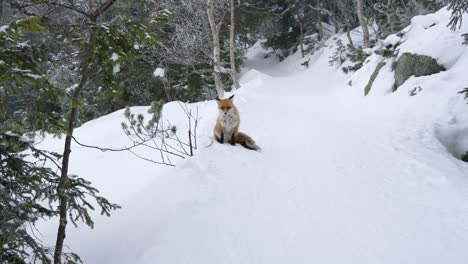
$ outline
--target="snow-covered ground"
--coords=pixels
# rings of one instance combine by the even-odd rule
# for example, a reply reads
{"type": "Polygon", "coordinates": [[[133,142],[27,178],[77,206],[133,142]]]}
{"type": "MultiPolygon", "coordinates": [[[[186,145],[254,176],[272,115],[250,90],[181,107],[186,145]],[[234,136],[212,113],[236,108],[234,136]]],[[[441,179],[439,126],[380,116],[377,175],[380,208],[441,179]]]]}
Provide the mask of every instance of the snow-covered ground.
{"type": "MultiPolygon", "coordinates": [[[[236,263],[426,263],[468,263],[468,165],[457,158],[468,148],[468,106],[457,92],[468,85],[468,47],[461,45],[460,33],[468,31],[467,25],[455,33],[445,27],[449,13],[443,10],[435,14],[414,19],[406,41],[399,47],[403,50],[433,56],[446,66],[447,71],[427,77],[411,78],[394,93],[389,94],[393,79],[390,66],[384,66],[368,97],[363,97],[364,86],[373,69],[368,66],[353,74],[345,75],[340,70],[329,66],[329,57],[333,52],[334,39],[329,39],[325,48],[312,55],[309,69],[302,68],[298,53],[278,65],[263,59],[263,49],[258,45],[248,53],[248,60],[241,80],[242,88],[236,92],[235,101],[242,117],[241,130],[252,136],[263,149],[260,153],[237,146],[214,144],[208,147],[217,112],[216,103],[212,101],[197,103],[202,119],[199,126],[199,148],[193,158],[178,161],[176,168],[162,167],[141,160],[128,153],[110,153],[73,146],[71,171],[91,181],[109,198],[124,207],[109,218],[97,217],[95,229],[69,227],[66,244],[83,257],[84,263],[236,263]],[[437,24],[425,29],[423,24],[430,19],[437,24]],[[408,95],[418,85],[422,90],[415,96],[408,95]]],[[[120,111],[87,123],[76,130],[76,138],[86,144],[117,147],[128,144],[120,128],[124,111],[120,111]]],[[[183,128],[185,119],[176,102],[165,105],[164,116],[183,128]]],[[[40,226],[45,241],[53,245],[57,224],[53,221],[40,226]]],[[[61,152],[61,141],[49,138],[41,146],[61,152]]],[[[369,57],[369,66],[381,59],[376,54],[369,57]]],[[[145,112],[147,107],[136,107],[134,111],[145,112]]]]}

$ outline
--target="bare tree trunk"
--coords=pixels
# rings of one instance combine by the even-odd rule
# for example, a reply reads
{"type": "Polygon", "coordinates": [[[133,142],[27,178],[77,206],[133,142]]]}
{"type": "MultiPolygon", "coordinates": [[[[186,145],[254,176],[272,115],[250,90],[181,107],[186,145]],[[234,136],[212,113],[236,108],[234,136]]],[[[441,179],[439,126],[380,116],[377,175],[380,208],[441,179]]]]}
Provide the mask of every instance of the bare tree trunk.
{"type": "Polygon", "coordinates": [[[240,87],[237,70],[236,68],[235,57],[236,46],[235,45],[235,0],[231,0],[230,13],[231,11],[230,18],[230,56],[231,76],[233,81],[233,85],[235,89],[239,89],[240,87]]]}
{"type": "Polygon", "coordinates": [[[340,27],[337,16],[334,11],[331,16],[332,21],[333,19],[333,23],[335,26],[335,34],[338,34],[340,31],[340,27]]]}
{"type": "Polygon", "coordinates": [[[303,23],[302,18],[299,18],[299,23],[300,33],[300,37],[299,42],[300,50],[302,58],[304,58],[304,49],[303,44],[304,40],[303,23]]]}
{"type": "Polygon", "coordinates": [[[347,21],[345,28],[346,26],[346,31],[347,37],[349,41],[349,43],[354,50],[355,47],[351,36],[349,23],[347,21]]]}
{"type": "Polygon", "coordinates": [[[221,20],[217,25],[214,15],[214,9],[213,0],[207,0],[207,13],[212,35],[213,56],[214,72],[215,87],[219,98],[224,98],[224,89],[221,77],[222,68],[221,67],[220,45],[219,34],[219,30],[221,26],[222,22],[221,20]]]}
{"type": "Polygon", "coordinates": [[[357,13],[359,21],[360,24],[363,32],[363,46],[364,48],[368,48],[369,46],[369,32],[367,22],[364,16],[364,0],[357,0],[357,13]]]}
{"type": "Polygon", "coordinates": [[[322,22],[322,4],[320,0],[317,1],[318,7],[317,21],[317,25],[319,32],[319,40],[321,41],[324,37],[322,22]]]}
{"type": "MultiPolygon", "coordinates": [[[[68,172],[70,160],[71,148],[71,142],[78,114],[78,107],[77,102],[79,99],[82,90],[88,81],[89,79],[89,66],[87,61],[86,63],[81,65],[81,73],[82,77],[78,86],[74,92],[70,101],[70,115],[68,121],[67,134],[65,139],[64,150],[62,160],[62,165],[59,183],[57,187],[57,191],[59,203],[59,225],[57,235],[56,244],[54,252],[54,264],[60,264],[62,263],[61,259],[63,252],[64,241],[66,237],[66,231],[68,207],[68,200],[67,193],[69,177],[68,176],[68,172]]],[[[97,18],[115,3],[117,0],[107,0],[104,4],[93,13],[89,18],[92,23],[96,23],[97,18]]],[[[84,50],[83,58],[89,55],[91,51],[89,47],[84,50]]],[[[91,43],[93,40],[93,32],[92,31],[90,37],[91,43]]]]}
{"type": "Polygon", "coordinates": [[[70,161],[71,147],[71,142],[77,117],[78,107],[76,101],[80,98],[81,91],[88,80],[88,68],[86,65],[82,70],[82,78],[79,85],[74,92],[70,102],[71,105],[70,114],[68,121],[67,134],[65,140],[62,162],[61,174],[57,190],[59,201],[59,226],[57,234],[56,244],[54,254],[54,264],[61,264],[61,258],[63,251],[63,247],[66,236],[67,215],[68,209],[68,199],[66,191],[68,187],[68,170],[70,161]]]}

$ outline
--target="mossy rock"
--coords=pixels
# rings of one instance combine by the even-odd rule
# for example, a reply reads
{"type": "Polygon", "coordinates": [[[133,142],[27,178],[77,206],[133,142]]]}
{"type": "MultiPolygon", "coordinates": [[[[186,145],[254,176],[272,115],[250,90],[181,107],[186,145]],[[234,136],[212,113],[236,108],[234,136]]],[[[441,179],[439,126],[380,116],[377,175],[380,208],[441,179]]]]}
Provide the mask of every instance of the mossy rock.
{"type": "Polygon", "coordinates": [[[377,66],[373,73],[372,74],[368,82],[368,83],[365,88],[365,95],[369,95],[368,94],[370,91],[374,82],[378,75],[380,71],[386,64],[385,62],[380,62],[377,66]]]}
{"type": "Polygon", "coordinates": [[[398,60],[395,69],[395,90],[400,86],[407,80],[412,76],[418,77],[430,75],[438,73],[446,70],[444,67],[437,63],[435,59],[429,56],[412,54],[410,53],[404,53],[398,60]]]}

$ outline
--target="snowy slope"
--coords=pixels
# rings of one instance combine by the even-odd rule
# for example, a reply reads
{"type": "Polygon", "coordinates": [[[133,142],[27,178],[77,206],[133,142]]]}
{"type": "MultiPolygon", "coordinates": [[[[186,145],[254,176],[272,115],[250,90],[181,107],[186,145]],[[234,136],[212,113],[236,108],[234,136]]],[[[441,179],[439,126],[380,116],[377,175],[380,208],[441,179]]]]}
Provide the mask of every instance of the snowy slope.
{"type": "MultiPolygon", "coordinates": [[[[459,32],[452,32],[445,28],[448,12],[444,10],[430,16],[440,21],[428,36],[416,18],[407,40],[400,48],[409,51],[433,52],[439,35],[444,34],[450,52],[438,54],[440,62],[446,63],[447,71],[436,75],[409,79],[396,93],[387,94],[393,78],[389,70],[383,68],[369,97],[363,97],[364,86],[355,81],[349,86],[349,80],[366,79],[370,72],[365,67],[352,76],[328,66],[334,40],[329,40],[326,47],[312,55],[308,70],[297,66],[301,62],[297,54],[278,66],[264,60],[260,46],[251,50],[241,81],[242,88],[236,92],[235,102],[242,116],[241,130],[253,136],[262,148],[262,152],[249,151],[239,146],[214,144],[208,147],[217,112],[215,101],[197,103],[202,117],[199,129],[199,147],[194,158],[178,161],[176,168],[160,167],[141,160],[127,153],[106,153],[74,146],[71,171],[92,181],[103,193],[124,207],[110,218],[98,217],[94,231],[84,227],[75,230],[70,226],[66,243],[89,263],[324,263],[468,263],[468,165],[455,157],[463,149],[467,150],[468,106],[456,92],[467,85],[468,48],[461,45],[460,33],[468,30],[466,26],[459,32]],[[423,89],[416,97],[407,95],[416,85],[423,89]]],[[[120,128],[123,110],[87,123],[76,130],[76,137],[84,143],[116,147],[128,144],[120,128]]],[[[165,117],[182,127],[185,119],[175,102],[165,106],[165,117]]],[[[40,225],[45,242],[53,244],[57,222],[40,225]]],[[[41,146],[60,152],[60,140],[47,139],[41,146]]],[[[147,107],[137,107],[134,111],[145,112],[147,107]]],[[[372,54],[369,63],[379,59],[372,54]]]]}

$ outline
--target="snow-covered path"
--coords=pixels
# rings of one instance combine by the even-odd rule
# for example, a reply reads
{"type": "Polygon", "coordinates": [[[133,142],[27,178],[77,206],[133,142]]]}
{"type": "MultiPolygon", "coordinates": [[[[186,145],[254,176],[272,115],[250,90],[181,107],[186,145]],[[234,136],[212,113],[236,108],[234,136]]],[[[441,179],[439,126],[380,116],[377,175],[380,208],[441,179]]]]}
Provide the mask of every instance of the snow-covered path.
{"type": "MultiPolygon", "coordinates": [[[[146,250],[141,259],[144,263],[355,263],[462,263],[467,260],[468,196],[467,180],[462,171],[447,155],[436,153],[442,149],[429,131],[418,130],[419,124],[410,117],[403,121],[392,110],[388,113],[376,111],[376,104],[362,107],[321,97],[286,96],[266,86],[263,93],[238,98],[244,117],[243,128],[256,136],[264,150],[260,153],[250,152],[238,147],[216,145],[209,149],[200,151],[195,159],[185,164],[192,194],[183,203],[170,205],[172,213],[154,235],[157,242],[146,250]],[[281,106],[284,101],[294,101],[286,107],[281,106]],[[412,121],[412,127],[405,127],[412,121]]],[[[165,200],[177,200],[177,197],[164,197],[165,200]]],[[[272,79],[271,84],[282,80],[272,79]]]]}
{"type": "MultiPolygon", "coordinates": [[[[451,113],[448,104],[467,108],[462,99],[456,99],[456,82],[468,81],[459,74],[468,63],[468,52],[457,61],[459,65],[431,79],[409,80],[429,89],[420,96],[408,97],[408,86],[389,96],[362,96],[362,92],[348,86],[346,76],[328,66],[329,51],[320,50],[312,57],[309,70],[301,71],[293,57],[282,66],[265,65],[260,54],[249,56],[241,81],[243,87],[236,92],[235,101],[241,113],[241,130],[252,136],[262,148],[261,152],[250,151],[238,146],[214,144],[197,150],[195,157],[179,162],[177,168],[162,168],[138,159],[127,153],[104,153],[75,146],[72,155],[72,172],[91,180],[106,195],[124,207],[110,218],[97,217],[95,231],[84,227],[69,230],[66,243],[83,257],[84,263],[149,263],[192,264],[356,263],[364,264],[387,263],[463,264],[468,262],[468,164],[453,157],[439,140],[438,129],[464,122],[457,113],[451,113]],[[428,88],[447,84],[454,86],[445,90],[428,88]]],[[[87,144],[114,147],[125,145],[125,137],[119,128],[122,115],[120,111],[88,123],[76,130],[76,137],[87,144]]],[[[202,119],[199,127],[200,145],[208,145],[217,113],[215,101],[198,103],[202,119]]],[[[49,222],[40,227],[47,243],[53,244],[56,222],[49,222]]],[[[176,110],[176,103],[164,106],[169,118],[184,120],[176,110]]],[[[61,147],[59,140],[50,140],[42,144],[46,148],[59,151],[61,147]]],[[[148,108],[133,108],[143,113],[148,108]]]]}
{"type": "MultiPolygon", "coordinates": [[[[96,230],[70,231],[69,244],[83,256],[86,263],[378,263],[465,263],[468,258],[468,189],[467,166],[450,156],[426,126],[427,118],[412,104],[403,102],[395,109],[391,100],[376,101],[352,98],[342,91],[334,92],[333,82],[320,81],[322,87],[311,86],[305,79],[320,80],[319,72],[298,73],[288,77],[272,77],[253,71],[244,78],[250,81],[235,95],[242,117],[241,129],[255,137],[262,148],[262,152],[249,151],[243,148],[217,144],[199,150],[194,158],[183,162],[175,169],[161,169],[150,164],[136,166],[132,156],[107,157],[112,163],[114,174],[107,180],[99,180],[102,175],[91,176],[100,168],[93,165],[80,169],[80,174],[87,175],[124,208],[112,217],[98,219],[96,230]],[[145,184],[113,184],[109,191],[109,181],[123,182],[141,181],[145,184]],[[125,163],[115,163],[124,158],[125,163]]],[[[210,135],[216,112],[215,102],[202,103],[202,111],[207,114],[200,126],[202,137],[210,135]]],[[[115,118],[106,118],[77,131],[81,139],[93,131],[104,131],[115,118]]],[[[78,148],[74,157],[84,164],[98,152],[78,148]]]]}

